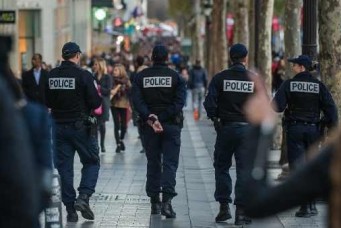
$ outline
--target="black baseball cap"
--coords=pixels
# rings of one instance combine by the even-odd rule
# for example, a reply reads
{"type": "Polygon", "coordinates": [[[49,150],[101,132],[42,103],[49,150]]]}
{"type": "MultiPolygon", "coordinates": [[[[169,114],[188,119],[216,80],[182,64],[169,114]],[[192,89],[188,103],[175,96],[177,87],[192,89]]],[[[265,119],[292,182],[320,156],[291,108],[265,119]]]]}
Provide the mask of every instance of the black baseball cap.
{"type": "Polygon", "coordinates": [[[74,42],[69,42],[65,43],[62,49],[62,56],[69,56],[76,53],[82,53],[80,49],[79,45],[74,42]]]}
{"type": "Polygon", "coordinates": [[[236,59],[240,59],[246,57],[248,53],[248,51],[245,45],[238,43],[233,45],[232,45],[230,49],[230,57],[232,60],[236,59]]]}
{"type": "Polygon", "coordinates": [[[167,48],[163,45],[157,45],[153,48],[152,55],[152,60],[155,62],[164,62],[166,61],[168,57],[168,53],[167,48]]]}
{"type": "Polygon", "coordinates": [[[306,68],[307,68],[311,67],[312,63],[312,61],[310,57],[306,55],[301,55],[296,58],[289,58],[288,61],[289,62],[298,64],[304,66],[306,68]]]}

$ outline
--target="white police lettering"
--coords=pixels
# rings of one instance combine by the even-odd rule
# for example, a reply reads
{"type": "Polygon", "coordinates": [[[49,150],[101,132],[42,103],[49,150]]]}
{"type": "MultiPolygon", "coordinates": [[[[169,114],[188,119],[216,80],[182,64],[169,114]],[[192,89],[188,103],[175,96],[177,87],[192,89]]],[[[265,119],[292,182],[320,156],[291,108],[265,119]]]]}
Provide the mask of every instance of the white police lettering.
{"type": "Polygon", "coordinates": [[[66,90],[75,89],[75,78],[50,78],[49,81],[49,89],[62,89],[66,90]]]}
{"type": "Polygon", "coordinates": [[[290,83],[290,92],[295,92],[312,93],[319,93],[319,84],[317,83],[307,82],[293,81],[291,82],[290,83]]]}
{"type": "Polygon", "coordinates": [[[143,78],[143,88],[160,87],[171,87],[172,85],[172,77],[169,77],[157,76],[155,77],[147,77],[143,78]]]}
{"type": "Polygon", "coordinates": [[[236,92],[249,93],[253,93],[254,91],[254,82],[248,81],[230,80],[224,80],[224,86],[223,91],[228,92],[236,92]]]}

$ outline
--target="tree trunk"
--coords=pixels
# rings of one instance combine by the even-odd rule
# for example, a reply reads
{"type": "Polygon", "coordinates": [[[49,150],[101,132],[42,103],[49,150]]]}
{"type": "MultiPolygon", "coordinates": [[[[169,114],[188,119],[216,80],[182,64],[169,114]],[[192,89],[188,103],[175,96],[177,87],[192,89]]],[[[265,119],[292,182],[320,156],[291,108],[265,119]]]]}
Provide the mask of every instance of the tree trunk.
{"type": "Polygon", "coordinates": [[[195,60],[201,60],[199,61],[203,62],[203,42],[201,30],[202,24],[202,19],[200,9],[200,1],[195,1],[195,33],[194,37],[196,41],[196,46],[194,46],[196,50],[196,55],[194,56],[195,60]]]}
{"type": "Polygon", "coordinates": [[[250,0],[235,0],[234,6],[235,14],[235,24],[234,43],[241,43],[247,46],[248,46],[249,41],[249,37],[248,10],[248,1],[250,0]]]}
{"type": "Polygon", "coordinates": [[[264,78],[266,86],[268,91],[271,91],[271,81],[272,77],[271,72],[272,57],[271,46],[271,38],[272,20],[273,14],[274,0],[263,0],[261,6],[259,26],[259,43],[257,60],[260,73],[264,78]]]}
{"type": "MultiPolygon", "coordinates": [[[[320,71],[322,80],[330,90],[339,111],[341,107],[341,32],[340,28],[341,18],[341,2],[334,0],[320,0],[318,4],[319,10],[319,35],[320,53],[319,57],[320,61],[320,71]]],[[[341,164],[341,156],[338,155],[334,157],[332,174],[333,190],[330,199],[330,227],[334,228],[341,227],[341,219],[340,215],[341,209],[341,198],[340,194],[341,184],[341,164]]],[[[339,120],[340,118],[340,111],[339,114],[339,120]]]]}
{"type": "MultiPolygon", "coordinates": [[[[320,71],[322,80],[330,90],[336,103],[339,111],[341,107],[341,42],[341,32],[340,28],[341,16],[341,5],[340,1],[331,0],[319,1],[319,32],[320,54],[319,56],[321,68],[320,71]]],[[[339,113],[339,119],[340,117],[340,111],[339,113]]]]}
{"type": "MultiPolygon", "coordinates": [[[[320,71],[322,80],[330,90],[339,111],[341,107],[341,32],[340,28],[341,16],[341,2],[334,0],[319,0],[319,35],[320,53],[319,57],[320,61],[320,71]]],[[[340,215],[341,209],[341,196],[340,198],[341,179],[340,170],[341,156],[335,156],[335,160],[333,163],[333,170],[332,175],[333,189],[330,200],[331,203],[330,208],[330,227],[334,228],[341,227],[341,219],[340,215]]],[[[340,118],[340,111],[339,113],[339,120],[340,118]]]]}
{"type": "Polygon", "coordinates": [[[212,19],[212,25],[210,37],[211,41],[210,44],[210,60],[208,72],[209,72],[209,77],[211,77],[220,71],[227,67],[227,55],[226,32],[226,6],[227,0],[214,0],[213,4],[212,19]]]}
{"type": "Polygon", "coordinates": [[[285,28],[284,32],[285,52],[284,56],[286,63],[285,73],[285,78],[288,79],[294,76],[289,65],[287,61],[288,58],[300,55],[302,51],[301,46],[301,16],[302,0],[287,0],[286,7],[285,5],[284,20],[285,28]]]}
{"type": "MultiPolygon", "coordinates": [[[[285,66],[285,79],[292,78],[294,75],[288,62],[287,63],[287,58],[297,56],[301,54],[301,37],[300,26],[301,16],[302,0],[287,0],[285,8],[284,17],[284,26],[285,28],[284,33],[285,51],[284,56],[286,68],[285,66]]],[[[274,147],[278,147],[281,143],[281,158],[279,162],[282,166],[283,164],[288,163],[287,156],[286,136],[285,129],[282,128],[283,124],[279,123],[277,128],[276,135],[282,135],[282,139],[278,138],[274,140],[274,147]]]]}
{"type": "Polygon", "coordinates": [[[255,66],[255,18],[254,5],[254,1],[256,0],[249,0],[248,21],[249,19],[249,46],[248,63],[248,67],[250,68],[254,68],[255,66]]]}
{"type": "Polygon", "coordinates": [[[192,62],[194,62],[196,57],[198,54],[198,40],[196,34],[196,24],[194,23],[190,23],[191,38],[192,46],[191,50],[192,62]]]}

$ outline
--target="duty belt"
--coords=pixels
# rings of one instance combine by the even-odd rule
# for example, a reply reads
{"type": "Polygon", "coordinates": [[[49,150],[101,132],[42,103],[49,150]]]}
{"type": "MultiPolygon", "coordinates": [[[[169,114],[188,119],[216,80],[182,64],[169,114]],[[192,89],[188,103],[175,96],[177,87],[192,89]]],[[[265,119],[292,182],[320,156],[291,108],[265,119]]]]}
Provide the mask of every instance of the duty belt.
{"type": "Polygon", "coordinates": [[[288,121],[288,124],[296,124],[309,125],[313,125],[313,126],[318,124],[319,123],[304,121],[288,121]]]}
{"type": "Polygon", "coordinates": [[[246,125],[250,124],[247,122],[235,121],[231,121],[221,120],[221,124],[224,125],[230,125],[234,124],[239,125],[246,125]]]}

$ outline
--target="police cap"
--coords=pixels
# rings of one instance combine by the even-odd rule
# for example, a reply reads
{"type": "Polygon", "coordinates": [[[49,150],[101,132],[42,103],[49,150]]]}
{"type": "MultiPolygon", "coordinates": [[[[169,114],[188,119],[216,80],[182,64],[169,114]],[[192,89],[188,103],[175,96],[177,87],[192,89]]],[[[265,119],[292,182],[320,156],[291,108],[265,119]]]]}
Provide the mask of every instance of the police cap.
{"type": "Polygon", "coordinates": [[[233,45],[232,45],[230,49],[230,58],[233,60],[240,59],[246,57],[248,53],[248,51],[245,45],[238,43],[233,45]]]}
{"type": "Polygon", "coordinates": [[[312,63],[312,61],[309,56],[305,55],[301,55],[296,58],[289,58],[288,61],[289,62],[298,64],[303,66],[308,69],[309,68],[311,67],[312,63]]]}
{"type": "Polygon", "coordinates": [[[152,60],[155,62],[164,62],[166,61],[168,57],[168,53],[167,48],[163,45],[158,45],[154,47],[152,53],[152,60]]]}
{"type": "Polygon", "coordinates": [[[62,56],[69,56],[76,53],[81,53],[81,51],[79,45],[78,45],[74,42],[68,42],[66,43],[65,43],[62,49],[62,56]]]}

